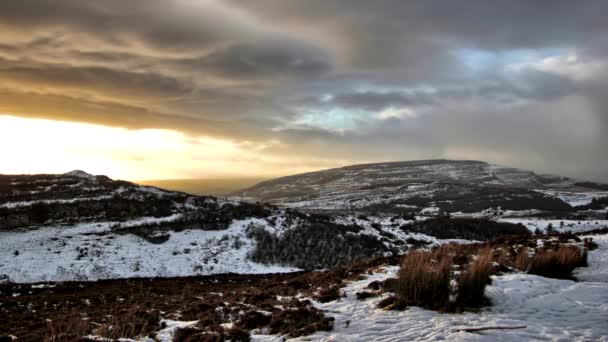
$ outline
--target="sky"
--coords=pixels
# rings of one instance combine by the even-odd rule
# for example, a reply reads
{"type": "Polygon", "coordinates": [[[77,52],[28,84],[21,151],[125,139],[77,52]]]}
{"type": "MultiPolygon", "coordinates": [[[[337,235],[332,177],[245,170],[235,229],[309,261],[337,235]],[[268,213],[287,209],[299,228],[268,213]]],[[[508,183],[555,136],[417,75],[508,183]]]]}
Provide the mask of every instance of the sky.
{"type": "Polygon", "coordinates": [[[608,182],[608,7],[608,1],[520,0],[500,1],[488,0],[454,1],[348,0],[129,0],[0,0],[0,173],[56,173],[78,169],[130,180],[229,177],[271,177],[358,163],[439,158],[479,160],[578,178],[608,182]]]}

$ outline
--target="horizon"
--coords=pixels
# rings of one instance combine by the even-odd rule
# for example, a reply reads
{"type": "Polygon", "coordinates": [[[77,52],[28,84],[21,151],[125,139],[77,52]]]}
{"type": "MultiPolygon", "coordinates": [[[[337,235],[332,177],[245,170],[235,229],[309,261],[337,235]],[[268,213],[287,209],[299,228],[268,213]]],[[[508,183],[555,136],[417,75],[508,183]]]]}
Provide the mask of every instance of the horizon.
{"type": "Polygon", "coordinates": [[[254,2],[226,1],[147,0],[98,2],[67,0],[48,2],[29,0],[0,2],[0,143],[4,148],[0,173],[59,173],[77,169],[118,179],[139,180],[271,178],[364,163],[434,159],[475,160],[583,180],[608,182],[608,82],[608,25],[602,16],[608,9],[604,1],[532,3],[522,0],[506,2],[475,1],[464,4],[383,0],[381,4],[369,2],[259,0],[254,2]]]}
{"type": "MultiPolygon", "coordinates": [[[[138,179],[116,178],[110,177],[106,174],[100,173],[90,172],[80,169],[71,169],[67,171],[61,171],[53,173],[46,172],[14,173],[0,173],[6,175],[26,175],[49,174],[64,174],[72,172],[83,172],[90,175],[99,176],[107,176],[112,179],[117,180],[123,180],[133,182],[178,181],[195,181],[204,180],[215,181],[238,180],[259,180],[263,181],[309,173],[313,173],[335,169],[345,168],[357,166],[384,164],[414,162],[437,161],[462,162],[476,162],[505,167],[511,167],[513,166],[491,163],[483,160],[467,159],[430,158],[428,159],[402,160],[392,160],[368,162],[338,166],[320,169],[315,169],[308,171],[284,174],[275,176],[258,177],[250,176],[207,176],[203,176],[187,178],[152,178],[138,179]]],[[[581,181],[590,180],[588,179],[581,179],[557,174],[545,173],[530,169],[526,169],[516,168],[526,171],[530,171],[540,175],[548,175],[566,177],[581,181]]]]}

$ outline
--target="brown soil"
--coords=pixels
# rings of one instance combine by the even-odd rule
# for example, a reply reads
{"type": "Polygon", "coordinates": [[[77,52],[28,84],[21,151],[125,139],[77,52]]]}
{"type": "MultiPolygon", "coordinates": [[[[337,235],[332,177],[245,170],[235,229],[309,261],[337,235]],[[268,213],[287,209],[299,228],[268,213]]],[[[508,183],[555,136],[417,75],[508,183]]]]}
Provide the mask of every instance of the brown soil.
{"type": "Polygon", "coordinates": [[[41,288],[27,284],[0,284],[0,337],[10,335],[18,336],[18,341],[72,341],[92,333],[111,338],[143,336],[154,336],[155,331],[161,330],[160,318],[189,321],[200,320],[196,327],[179,333],[183,341],[220,340],[233,336],[239,340],[246,340],[245,335],[251,329],[266,328],[268,332],[292,336],[298,336],[320,330],[331,330],[334,320],[313,307],[309,301],[298,299],[297,295],[323,300],[337,299],[345,280],[355,279],[371,268],[388,263],[396,264],[397,258],[379,258],[371,261],[329,271],[258,275],[237,275],[233,274],[178,278],[152,278],[54,283],[41,288]],[[234,329],[223,329],[221,323],[234,323],[234,329]]]}

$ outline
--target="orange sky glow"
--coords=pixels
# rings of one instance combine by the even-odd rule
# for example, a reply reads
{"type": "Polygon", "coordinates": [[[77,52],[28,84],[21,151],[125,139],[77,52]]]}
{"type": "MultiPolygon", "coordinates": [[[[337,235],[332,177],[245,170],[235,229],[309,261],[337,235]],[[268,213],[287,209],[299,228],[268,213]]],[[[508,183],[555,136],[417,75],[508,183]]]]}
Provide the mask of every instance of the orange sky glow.
{"type": "MultiPolygon", "coordinates": [[[[265,147],[263,145],[235,143],[231,141],[201,137],[193,138],[176,131],[163,129],[148,129],[132,130],[89,124],[39,119],[29,119],[6,115],[0,115],[0,144],[4,146],[0,173],[7,174],[36,173],[61,173],[79,169],[95,174],[103,174],[115,178],[131,180],[195,178],[241,177],[247,173],[257,176],[277,176],[280,172],[275,168],[265,168],[264,164],[271,165],[281,162],[278,158],[259,155],[259,151],[265,147]]],[[[308,171],[294,160],[293,166],[281,169],[286,172],[308,171]]]]}

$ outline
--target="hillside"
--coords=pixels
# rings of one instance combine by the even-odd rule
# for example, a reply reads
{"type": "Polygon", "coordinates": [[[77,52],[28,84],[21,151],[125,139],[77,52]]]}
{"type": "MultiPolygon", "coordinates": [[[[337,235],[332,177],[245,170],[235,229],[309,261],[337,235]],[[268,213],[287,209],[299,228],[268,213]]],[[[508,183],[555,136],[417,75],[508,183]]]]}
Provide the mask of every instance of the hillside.
{"type": "Polygon", "coordinates": [[[579,203],[604,192],[579,188],[569,179],[547,178],[508,169],[498,169],[483,162],[430,162],[387,164],[353,167],[285,178],[260,184],[255,189],[286,187],[291,195],[298,189],[318,189],[316,198],[297,203],[298,197],[293,197],[294,202],[279,201],[280,206],[198,196],[92,175],[79,171],[58,175],[0,175],[0,237],[5,248],[0,249],[0,278],[15,282],[90,280],[142,277],[171,277],[233,273],[245,274],[287,272],[337,267],[380,256],[398,255],[412,248],[435,246],[452,241],[488,240],[504,234],[528,234],[532,231],[569,230],[580,232],[608,226],[604,201],[598,200],[577,209],[558,198],[575,188],[579,197],[568,195],[579,203]],[[449,207],[461,206],[475,202],[483,208],[495,208],[467,216],[455,212],[451,218],[437,214],[449,207]],[[360,213],[341,210],[310,212],[316,205],[337,208],[340,199],[359,209],[376,208],[373,212],[360,213]],[[570,217],[546,217],[531,210],[539,203],[570,217]],[[542,191],[512,187],[523,182],[527,184],[551,184],[542,191]],[[439,199],[450,194],[446,188],[460,191],[449,200],[439,199]],[[522,211],[502,211],[507,203],[513,210],[517,204],[522,211]],[[352,199],[363,197],[367,198],[364,206],[352,199]],[[282,207],[285,203],[305,210],[282,207]],[[415,175],[414,169],[431,171],[415,175]],[[484,215],[499,210],[500,215],[484,215]],[[486,174],[492,168],[494,176],[486,174]],[[482,177],[486,185],[479,185],[482,177]]]}
{"type": "MultiPolygon", "coordinates": [[[[0,239],[4,242],[0,254],[0,277],[16,282],[87,280],[141,277],[162,277],[235,273],[270,273],[333,267],[378,256],[399,254],[413,246],[440,244],[439,240],[411,226],[416,218],[402,216],[358,218],[344,216],[336,217],[308,214],[272,206],[224,200],[208,196],[197,196],[114,180],[77,171],[61,175],[0,175],[0,239]]],[[[473,235],[476,225],[467,224],[468,230],[455,231],[441,238],[461,238],[487,235],[473,235]]],[[[528,232],[520,224],[497,224],[495,234],[503,231],[528,232]]]]}
{"type": "Polygon", "coordinates": [[[579,206],[589,205],[593,199],[608,196],[602,185],[589,182],[578,182],[570,178],[548,175],[539,175],[533,172],[509,167],[494,165],[479,161],[424,160],[420,161],[396,162],[357,165],[284,177],[263,182],[234,194],[243,199],[270,203],[299,209],[407,212],[419,214],[434,214],[440,212],[459,213],[477,213],[486,210],[520,211],[533,209],[554,212],[568,212],[577,211],[579,206]]]}
{"type": "MultiPolygon", "coordinates": [[[[425,339],[445,336],[452,341],[486,336],[488,341],[506,336],[510,338],[601,340],[607,334],[604,326],[606,290],[607,221],[590,217],[606,213],[602,199],[582,203],[603,193],[581,188],[565,178],[536,193],[566,205],[579,220],[525,216],[535,211],[525,210],[514,216],[503,215],[489,217],[382,211],[365,213],[342,210],[320,212],[173,192],[77,171],[58,175],[0,175],[0,300],[0,341],[17,339],[27,341],[54,340],[117,340],[122,337],[140,341],[194,341],[198,340],[271,341],[288,339],[329,341],[334,340],[425,339]],[[491,251],[492,278],[488,274],[478,299],[482,305],[458,299],[464,313],[438,313],[436,308],[410,303],[405,311],[394,302],[401,296],[397,282],[406,266],[402,258],[419,253],[439,253],[453,262],[447,269],[446,285],[468,273],[484,251],[491,251]],[[534,269],[531,265],[554,253],[552,249],[573,251],[579,261],[563,271],[560,265],[534,269]],[[496,326],[515,329],[507,335],[501,331],[474,332],[496,326]],[[580,205],[575,207],[559,199],[565,192],[580,205]],[[543,234],[552,231],[576,231],[557,234],[543,234]],[[580,197],[573,197],[570,189],[576,189],[580,197]],[[552,280],[552,271],[563,278],[552,280]]],[[[467,186],[476,175],[471,170],[436,182],[467,186]]],[[[499,189],[512,189],[517,195],[525,192],[512,186],[517,178],[510,171],[509,185],[491,184],[499,189]]],[[[434,168],[437,179],[445,176],[434,168]]],[[[466,298],[464,289],[456,298],[466,298]]]]}

